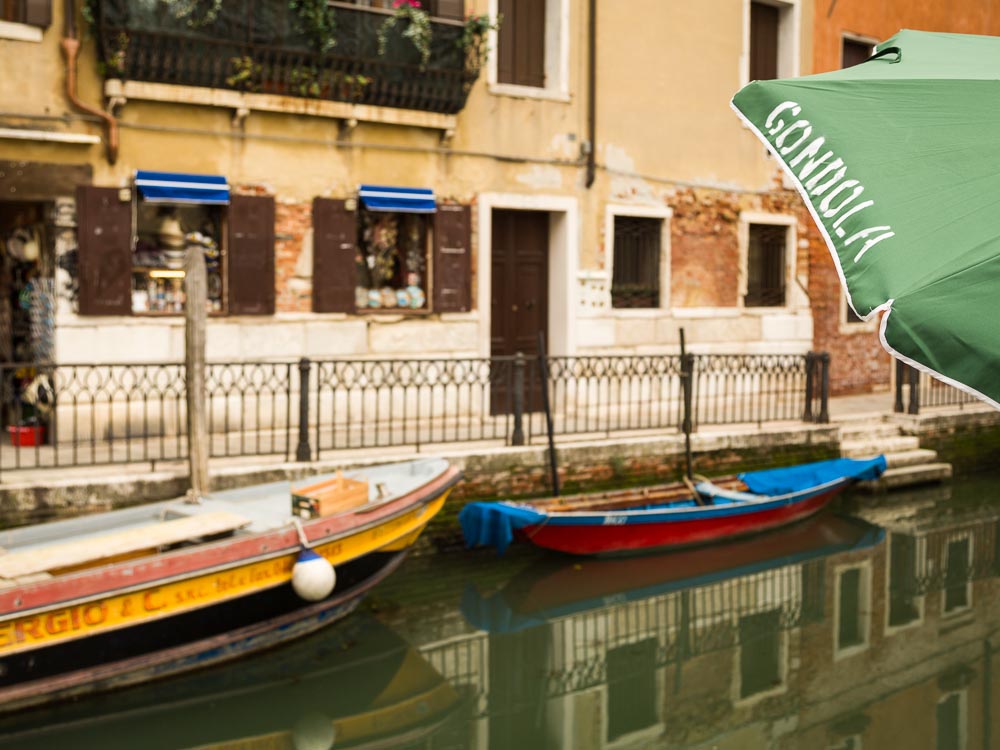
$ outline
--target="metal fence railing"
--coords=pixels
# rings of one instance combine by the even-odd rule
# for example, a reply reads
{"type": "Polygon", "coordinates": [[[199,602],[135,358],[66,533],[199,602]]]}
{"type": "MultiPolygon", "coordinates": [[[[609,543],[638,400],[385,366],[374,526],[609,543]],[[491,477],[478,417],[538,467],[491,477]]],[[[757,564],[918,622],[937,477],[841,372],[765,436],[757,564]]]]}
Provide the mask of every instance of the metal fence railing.
{"type": "Polygon", "coordinates": [[[936,378],[922,374],[916,369],[896,359],[895,382],[895,394],[894,411],[900,413],[919,414],[921,408],[945,407],[956,406],[960,408],[967,404],[979,403],[978,399],[970,394],[936,378]]]}
{"type": "MultiPolygon", "coordinates": [[[[539,360],[520,356],[488,358],[211,363],[206,368],[206,404],[211,457],[274,456],[307,462],[340,450],[485,442],[496,445],[519,445],[546,440],[547,424],[542,395],[545,386],[556,436],[601,437],[639,432],[680,430],[685,416],[684,381],[691,373],[691,427],[790,420],[827,421],[829,356],[822,354],[799,355],[687,355],[685,368],[678,355],[548,357],[544,387],[539,360]]],[[[181,461],[187,459],[185,370],[179,363],[53,364],[0,363],[0,418],[9,435],[0,448],[0,472],[26,468],[181,461]]]]}

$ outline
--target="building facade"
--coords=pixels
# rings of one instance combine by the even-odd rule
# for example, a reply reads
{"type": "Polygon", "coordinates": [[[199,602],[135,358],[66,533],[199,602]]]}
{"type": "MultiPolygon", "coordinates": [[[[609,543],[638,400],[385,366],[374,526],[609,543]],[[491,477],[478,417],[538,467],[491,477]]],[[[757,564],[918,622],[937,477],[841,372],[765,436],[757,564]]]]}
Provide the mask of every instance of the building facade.
{"type": "MultiPolygon", "coordinates": [[[[1000,14],[996,3],[965,0],[944,5],[931,2],[902,2],[895,0],[877,3],[867,3],[856,0],[839,0],[818,8],[814,16],[812,65],[815,72],[826,72],[862,62],[871,54],[873,46],[905,28],[919,30],[988,35],[1000,34],[1000,14]]],[[[877,338],[878,320],[863,322],[853,315],[842,292],[833,262],[826,248],[819,246],[810,260],[810,295],[814,321],[816,350],[831,352],[831,387],[833,392],[858,392],[889,387],[896,374],[891,357],[881,348],[877,338]]]]}
{"type": "Polygon", "coordinates": [[[802,353],[814,346],[809,273],[821,244],[806,211],[759,144],[725,105],[752,76],[808,73],[814,24],[812,3],[709,2],[687,7],[642,0],[626,15],[607,0],[439,0],[431,5],[427,54],[400,32],[416,24],[409,13],[381,0],[329,4],[333,20],[327,27],[280,0],[182,4],[161,0],[90,0],[80,3],[10,3],[0,27],[0,95],[7,104],[0,120],[0,233],[6,241],[0,353],[8,361],[110,362],[179,360],[183,353],[183,253],[191,245],[203,248],[209,273],[208,358],[219,361],[309,357],[487,356],[535,351],[540,331],[554,354],[652,353],[676,350],[680,328],[700,351],[802,353]]]}

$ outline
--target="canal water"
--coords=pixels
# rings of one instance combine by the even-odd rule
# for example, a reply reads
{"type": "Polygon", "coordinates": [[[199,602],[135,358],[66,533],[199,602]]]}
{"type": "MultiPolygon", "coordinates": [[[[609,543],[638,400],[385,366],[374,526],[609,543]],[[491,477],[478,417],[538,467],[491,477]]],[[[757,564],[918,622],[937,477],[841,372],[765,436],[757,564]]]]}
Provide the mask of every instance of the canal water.
{"type": "Polygon", "coordinates": [[[380,748],[507,750],[588,750],[634,748],[867,750],[876,749],[988,750],[1000,747],[1000,620],[1000,474],[887,496],[848,495],[833,512],[779,532],[728,545],[672,554],[602,560],[574,559],[515,547],[502,558],[489,551],[459,550],[411,559],[368,600],[362,611],[322,633],[282,650],[221,669],[1,721],[1,748],[284,750],[380,748]]]}

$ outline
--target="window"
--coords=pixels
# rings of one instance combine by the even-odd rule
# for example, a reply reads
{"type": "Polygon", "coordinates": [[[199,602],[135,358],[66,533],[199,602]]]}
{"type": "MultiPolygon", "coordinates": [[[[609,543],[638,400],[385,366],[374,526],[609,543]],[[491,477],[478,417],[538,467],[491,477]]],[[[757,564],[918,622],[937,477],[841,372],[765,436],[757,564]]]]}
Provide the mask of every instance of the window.
{"type": "Polygon", "coordinates": [[[888,627],[901,627],[920,620],[921,615],[918,576],[917,540],[912,536],[893,532],[890,537],[889,544],[888,596],[888,627]]]}
{"type": "Polygon", "coordinates": [[[744,303],[748,307],[763,307],[784,306],[786,302],[786,247],[788,240],[788,227],[783,225],[757,224],[749,224],[747,263],[747,290],[744,303]]]}
{"type": "Polygon", "coordinates": [[[799,0],[744,0],[744,53],[741,60],[741,74],[745,82],[798,76],[799,62],[799,31],[800,17],[799,0]]]}
{"type": "Polygon", "coordinates": [[[936,710],[936,750],[963,750],[966,745],[966,692],[950,693],[938,702],[936,710]]]}
{"type": "Polygon", "coordinates": [[[781,651],[781,610],[770,611],[741,617],[739,621],[739,638],[740,698],[747,698],[760,693],[771,691],[782,684],[781,651]]]}
{"type": "Polygon", "coordinates": [[[663,223],[662,219],[614,215],[613,266],[611,295],[613,308],[656,308],[660,306],[660,280],[661,242],[663,223]]]}
{"type": "Polygon", "coordinates": [[[848,68],[861,63],[868,59],[873,52],[874,43],[844,37],[842,49],[842,68],[848,68]]]}
{"type": "Polygon", "coordinates": [[[497,65],[497,83],[543,88],[546,84],[546,2],[542,0],[499,0],[499,15],[503,19],[498,36],[497,65]]]}
{"type": "Polygon", "coordinates": [[[944,604],[943,609],[946,614],[965,609],[971,606],[971,585],[970,581],[971,565],[971,546],[969,538],[951,540],[947,543],[945,554],[944,604]]]}
{"type": "Polygon", "coordinates": [[[839,572],[837,583],[837,605],[836,644],[835,649],[839,656],[845,656],[856,651],[867,644],[868,640],[870,611],[869,600],[869,568],[859,566],[845,569],[839,572]]]}
{"type": "Polygon", "coordinates": [[[51,22],[51,0],[0,0],[0,21],[26,24],[43,28],[48,27],[51,22]]]}
{"type": "MultiPolygon", "coordinates": [[[[182,314],[184,307],[184,258],[188,247],[198,247],[205,257],[210,311],[219,314],[242,315],[271,315],[275,308],[274,198],[267,196],[235,195],[217,198],[219,205],[191,202],[149,202],[136,196],[142,189],[107,188],[85,185],[77,188],[79,312],[83,315],[182,314]]],[[[194,175],[179,175],[180,182],[170,181],[168,173],[150,173],[159,177],[158,185],[185,188],[184,179],[198,178],[194,175]]]]}
{"type": "Polygon", "coordinates": [[[771,80],[778,77],[779,8],[775,6],[759,2],[751,2],[750,11],[750,80],[771,80]]]}
{"type": "Polygon", "coordinates": [[[208,312],[213,313],[225,313],[224,284],[224,261],[222,249],[222,208],[217,206],[152,204],[140,201],[137,208],[135,240],[132,261],[132,313],[137,314],[181,314],[185,304],[184,277],[185,257],[189,246],[199,246],[204,256],[207,274],[208,312]]]}
{"type": "Polygon", "coordinates": [[[362,185],[359,199],[338,200],[317,197],[313,203],[313,311],[324,313],[372,312],[389,310],[396,313],[465,312],[471,309],[471,213],[468,205],[436,204],[431,190],[362,185]]]}
{"type": "Polygon", "coordinates": [[[392,308],[422,310],[427,308],[428,236],[428,220],[424,214],[372,211],[362,207],[359,211],[358,253],[356,259],[357,286],[355,304],[357,308],[381,309],[392,308]]]}
{"type": "Polygon", "coordinates": [[[607,678],[608,712],[607,737],[610,742],[624,735],[650,727],[657,722],[657,696],[655,675],[658,643],[655,637],[607,650],[607,678]]]}

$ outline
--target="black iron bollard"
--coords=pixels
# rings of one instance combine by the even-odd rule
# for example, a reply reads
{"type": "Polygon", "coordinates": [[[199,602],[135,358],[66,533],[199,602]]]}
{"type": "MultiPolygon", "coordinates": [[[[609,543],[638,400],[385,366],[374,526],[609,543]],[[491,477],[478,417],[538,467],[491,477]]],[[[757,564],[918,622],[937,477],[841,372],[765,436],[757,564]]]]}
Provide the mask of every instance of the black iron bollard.
{"type": "Polygon", "coordinates": [[[302,462],[308,461],[312,459],[309,441],[309,384],[311,364],[309,358],[302,358],[299,362],[300,390],[299,403],[299,437],[296,452],[296,460],[302,462]]]}
{"type": "Polygon", "coordinates": [[[526,364],[524,354],[517,351],[513,367],[513,412],[514,424],[511,439],[511,446],[523,446],[525,442],[523,426],[523,421],[525,390],[525,374],[526,364]]]}

